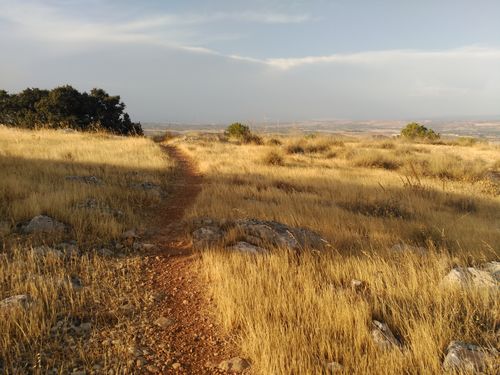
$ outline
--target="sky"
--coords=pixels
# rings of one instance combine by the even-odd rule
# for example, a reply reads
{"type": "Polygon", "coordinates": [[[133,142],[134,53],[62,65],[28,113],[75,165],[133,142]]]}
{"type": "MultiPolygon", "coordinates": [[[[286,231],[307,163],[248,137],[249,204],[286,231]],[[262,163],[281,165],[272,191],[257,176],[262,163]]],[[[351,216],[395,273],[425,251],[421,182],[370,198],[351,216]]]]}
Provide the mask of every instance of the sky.
{"type": "Polygon", "coordinates": [[[145,122],[220,123],[237,121],[260,122],[347,119],[354,120],[500,118],[500,0],[248,0],[173,1],[147,0],[0,0],[0,88],[14,93],[28,87],[50,88],[68,84],[85,91],[97,86],[112,94],[120,94],[133,120],[145,122]]]}

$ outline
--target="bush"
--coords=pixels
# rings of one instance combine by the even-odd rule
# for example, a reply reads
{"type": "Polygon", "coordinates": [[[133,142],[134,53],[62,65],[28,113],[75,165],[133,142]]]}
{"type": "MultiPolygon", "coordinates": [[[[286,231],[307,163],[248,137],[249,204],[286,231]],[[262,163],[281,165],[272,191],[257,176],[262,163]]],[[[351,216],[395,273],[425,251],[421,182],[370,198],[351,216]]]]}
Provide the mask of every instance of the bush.
{"type": "Polygon", "coordinates": [[[354,165],[358,167],[377,168],[385,169],[390,170],[394,170],[400,167],[400,161],[396,158],[382,153],[376,152],[365,152],[363,153],[359,153],[355,155],[353,161],[354,165]]]}
{"type": "Polygon", "coordinates": [[[284,159],[282,155],[276,151],[273,150],[266,154],[263,159],[263,163],[267,165],[278,166],[283,166],[284,164],[284,159]]]}
{"type": "Polygon", "coordinates": [[[225,135],[226,136],[244,143],[250,143],[258,145],[262,145],[263,141],[261,137],[257,135],[253,134],[248,126],[241,123],[233,123],[226,128],[225,135]]]}
{"type": "Polygon", "coordinates": [[[228,137],[235,138],[242,140],[243,140],[251,135],[251,133],[250,128],[246,125],[239,123],[236,122],[228,126],[225,132],[225,133],[228,137]]]}
{"type": "Polygon", "coordinates": [[[440,138],[440,135],[432,130],[420,124],[414,122],[406,125],[406,127],[401,130],[401,136],[408,139],[417,139],[436,140],[440,138]]]}

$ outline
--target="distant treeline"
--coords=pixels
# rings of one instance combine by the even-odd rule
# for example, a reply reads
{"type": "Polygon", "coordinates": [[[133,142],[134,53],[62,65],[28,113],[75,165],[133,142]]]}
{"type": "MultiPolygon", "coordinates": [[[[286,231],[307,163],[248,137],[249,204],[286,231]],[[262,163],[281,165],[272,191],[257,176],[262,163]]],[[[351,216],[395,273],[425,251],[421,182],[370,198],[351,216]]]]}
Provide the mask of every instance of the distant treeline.
{"type": "Polygon", "coordinates": [[[143,135],[141,124],[132,122],[125,110],[125,104],[120,101],[120,96],[111,96],[101,89],[94,88],[89,92],[80,92],[71,86],[67,85],[48,90],[33,88],[28,88],[19,93],[11,94],[4,90],[0,90],[0,123],[9,126],[33,129],[42,128],[70,128],[82,131],[96,131],[101,130],[124,135],[143,135]]]}

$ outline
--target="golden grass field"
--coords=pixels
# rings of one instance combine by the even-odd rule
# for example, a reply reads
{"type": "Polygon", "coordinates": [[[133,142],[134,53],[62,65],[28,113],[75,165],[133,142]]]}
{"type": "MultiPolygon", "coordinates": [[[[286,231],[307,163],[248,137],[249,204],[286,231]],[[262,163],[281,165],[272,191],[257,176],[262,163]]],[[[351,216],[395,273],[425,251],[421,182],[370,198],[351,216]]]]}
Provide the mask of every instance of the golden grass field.
{"type": "MultiPolygon", "coordinates": [[[[499,349],[500,306],[499,291],[451,291],[437,287],[441,279],[455,265],[475,265],[500,258],[500,190],[496,172],[500,172],[500,147],[470,140],[446,141],[435,144],[405,142],[401,140],[319,135],[264,135],[264,145],[229,143],[216,136],[194,134],[168,140],[194,160],[203,176],[202,191],[186,213],[186,229],[191,219],[206,216],[216,219],[259,218],[316,230],[333,245],[327,252],[305,252],[299,256],[283,250],[255,257],[214,248],[201,254],[200,260],[215,307],[214,316],[235,340],[237,353],[251,360],[251,374],[324,374],[326,362],[341,362],[345,374],[441,374],[444,351],[452,339],[499,349]],[[381,351],[371,342],[369,330],[372,319],[385,321],[404,345],[402,350],[381,351]],[[426,254],[393,251],[391,246],[401,243],[429,248],[426,254]],[[366,281],[367,290],[362,294],[351,291],[351,279],[366,281]]],[[[148,298],[140,288],[145,265],[139,252],[104,258],[92,250],[110,243],[128,228],[147,228],[162,197],[134,186],[147,181],[159,186],[168,194],[176,166],[153,140],[145,138],[126,138],[107,135],[6,129],[0,128],[0,300],[19,293],[33,296],[33,306],[0,316],[0,367],[8,374],[67,374],[84,368],[88,373],[132,374],[130,356],[148,298]],[[39,214],[46,214],[71,226],[69,232],[56,237],[28,237],[16,233],[15,225],[39,214]],[[32,245],[49,244],[76,239],[84,254],[64,260],[50,254],[42,257],[31,250],[32,245]],[[65,176],[96,176],[104,183],[95,185],[65,179],[65,176]],[[84,287],[75,291],[69,280],[77,275],[84,287]],[[80,204],[92,198],[98,207],[86,208],[80,204]],[[63,326],[72,324],[78,332],[66,333],[63,326]],[[91,330],[84,330],[80,323],[91,323],[91,330]]]]}
{"type": "Polygon", "coordinates": [[[13,295],[28,294],[33,298],[33,305],[28,309],[15,309],[0,316],[0,368],[8,374],[67,374],[77,369],[111,371],[106,373],[122,374],[127,372],[130,346],[134,341],[136,318],[145,304],[146,298],[139,283],[143,262],[137,254],[118,257],[102,257],[93,252],[98,246],[107,245],[126,229],[144,227],[151,207],[158,204],[160,197],[129,186],[146,181],[159,184],[168,192],[168,181],[175,165],[155,143],[145,138],[126,138],[100,134],[84,134],[45,130],[33,132],[0,127],[0,221],[4,220],[0,237],[0,286],[0,300],[13,295]],[[70,225],[70,232],[60,236],[25,237],[15,233],[15,224],[39,214],[45,214],[70,225]],[[64,259],[52,254],[42,256],[31,250],[31,245],[51,244],[70,239],[77,240],[83,254],[64,259]],[[102,186],[66,180],[66,175],[96,176],[103,181],[102,186]],[[80,208],[78,203],[92,198],[98,202],[97,208],[80,208]],[[69,280],[76,275],[83,284],[82,290],[74,290],[69,280]],[[91,323],[91,330],[83,329],[82,323],[91,323]]]}
{"type": "Polygon", "coordinates": [[[229,332],[234,334],[244,356],[253,360],[252,372],[259,374],[315,374],[325,372],[325,362],[338,361],[348,374],[440,374],[445,350],[451,339],[499,348],[500,302],[499,293],[478,291],[468,293],[444,291],[437,286],[454,265],[474,265],[489,260],[498,260],[500,253],[500,201],[498,183],[488,173],[500,168],[500,150],[498,146],[462,141],[435,145],[407,143],[399,140],[381,140],[297,135],[263,139],[266,145],[243,145],[193,136],[179,140],[177,144],[196,160],[205,178],[203,189],[187,217],[207,216],[218,219],[254,217],[314,229],[323,235],[333,246],[332,251],[323,254],[307,253],[298,258],[286,252],[256,257],[215,249],[203,254],[202,261],[209,287],[217,306],[217,316],[229,332]],[[385,321],[403,343],[404,349],[382,352],[370,340],[370,324],[373,319],[385,321]],[[431,249],[425,256],[408,252],[399,255],[389,249],[394,245],[402,242],[431,249]],[[362,296],[349,290],[352,278],[367,282],[369,292],[362,296]]]}

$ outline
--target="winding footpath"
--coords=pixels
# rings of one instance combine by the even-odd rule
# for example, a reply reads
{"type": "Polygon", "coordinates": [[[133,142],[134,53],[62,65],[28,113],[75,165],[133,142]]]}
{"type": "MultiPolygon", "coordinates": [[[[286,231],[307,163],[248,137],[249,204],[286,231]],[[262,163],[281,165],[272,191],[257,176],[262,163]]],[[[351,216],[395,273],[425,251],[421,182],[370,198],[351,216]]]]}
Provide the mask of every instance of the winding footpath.
{"type": "Polygon", "coordinates": [[[152,310],[148,311],[153,328],[148,334],[153,356],[162,366],[149,366],[144,369],[144,373],[174,374],[215,374],[220,373],[216,366],[219,362],[230,357],[231,350],[227,339],[223,336],[212,315],[212,303],[207,291],[199,260],[201,254],[193,252],[182,221],[185,212],[194,202],[201,189],[202,178],[195,165],[183,152],[173,145],[163,145],[164,149],[170,158],[176,161],[177,169],[170,196],[162,206],[155,217],[149,241],[157,246],[156,250],[148,254],[148,264],[145,276],[147,289],[153,292],[154,300],[152,310]]]}

